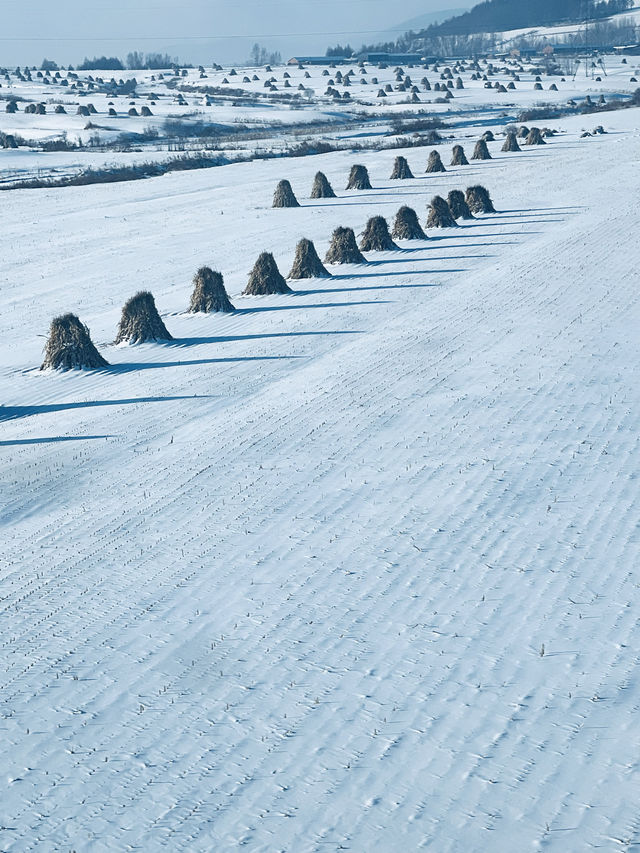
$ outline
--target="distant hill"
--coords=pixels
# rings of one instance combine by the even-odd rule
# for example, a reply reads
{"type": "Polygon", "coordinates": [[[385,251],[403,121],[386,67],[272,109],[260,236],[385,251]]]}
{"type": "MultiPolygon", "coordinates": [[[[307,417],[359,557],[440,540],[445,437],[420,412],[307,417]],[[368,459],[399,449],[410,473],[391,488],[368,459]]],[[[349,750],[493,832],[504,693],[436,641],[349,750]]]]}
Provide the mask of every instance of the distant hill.
{"type": "Polygon", "coordinates": [[[633,0],[547,0],[537,0],[533,3],[529,0],[486,0],[468,11],[454,18],[427,28],[424,34],[441,36],[450,35],[466,35],[480,33],[489,33],[529,27],[544,26],[572,21],[579,22],[587,16],[594,19],[607,17],[625,11],[634,5],[633,0]]]}
{"type": "Polygon", "coordinates": [[[384,37],[393,37],[394,33],[403,33],[411,31],[420,31],[430,26],[439,24],[453,17],[457,17],[468,11],[470,7],[465,7],[441,10],[423,14],[402,22],[380,35],[384,37]]]}
{"type": "MultiPolygon", "coordinates": [[[[588,19],[595,22],[613,16],[619,16],[635,6],[635,0],[534,0],[485,0],[469,10],[440,22],[432,23],[418,31],[415,27],[419,18],[406,22],[408,29],[401,37],[365,47],[368,51],[383,50],[406,52],[431,51],[438,55],[449,55],[456,53],[470,55],[495,48],[495,35],[506,31],[582,22],[588,19]]],[[[624,43],[627,36],[622,34],[623,22],[618,21],[611,26],[613,43],[624,43]]],[[[604,33],[599,36],[604,44],[604,33]]]]}

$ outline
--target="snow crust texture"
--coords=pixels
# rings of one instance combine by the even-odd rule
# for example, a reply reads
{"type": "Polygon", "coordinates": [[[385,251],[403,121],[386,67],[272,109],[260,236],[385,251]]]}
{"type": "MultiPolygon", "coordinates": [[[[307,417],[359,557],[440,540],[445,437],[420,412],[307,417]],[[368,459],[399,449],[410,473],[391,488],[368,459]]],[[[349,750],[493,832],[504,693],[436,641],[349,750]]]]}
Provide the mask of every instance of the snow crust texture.
{"type": "Polygon", "coordinates": [[[283,161],[241,164],[120,185],[4,193],[1,245],[0,602],[0,849],[7,851],[329,851],[631,851],[640,841],[638,632],[640,328],[637,110],[606,116],[607,135],[580,141],[582,117],[554,124],[564,131],[540,147],[501,155],[502,137],[488,145],[493,160],[424,176],[424,150],[358,153],[376,192],[338,191],[339,198],[308,200],[308,187],[319,168],[335,188],[344,187],[353,153],[287,160],[287,176],[302,208],[270,209],[283,161]],[[497,211],[368,256],[368,265],[331,267],[332,278],[295,281],[290,295],[240,296],[258,252],[271,251],[281,271],[290,268],[297,241],[305,235],[323,257],[338,225],[361,232],[369,218],[412,206],[424,226],[429,200],[475,183],[488,187],[497,211]],[[98,371],[39,371],[44,334],[53,315],[77,313],[110,366],[98,371]],[[173,341],[112,346],[122,303],[137,289],[150,290],[173,341]],[[187,314],[192,277],[203,264],[221,272],[236,312],[187,314]],[[388,179],[396,154],[405,155],[415,179],[388,179]]]}

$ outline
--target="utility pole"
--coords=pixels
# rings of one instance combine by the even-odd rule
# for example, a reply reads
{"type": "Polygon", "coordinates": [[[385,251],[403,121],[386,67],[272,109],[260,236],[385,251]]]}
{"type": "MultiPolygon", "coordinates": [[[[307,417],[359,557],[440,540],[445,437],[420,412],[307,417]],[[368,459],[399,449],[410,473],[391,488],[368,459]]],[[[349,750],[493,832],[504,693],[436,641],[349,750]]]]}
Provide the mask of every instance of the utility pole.
{"type": "Polygon", "coordinates": [[[585,57],[585,77],[589,76],[590,68],[593,77],[589,51],[589,38],[591,18],[591,0],[583,0],[584,37],[585,57]]]}

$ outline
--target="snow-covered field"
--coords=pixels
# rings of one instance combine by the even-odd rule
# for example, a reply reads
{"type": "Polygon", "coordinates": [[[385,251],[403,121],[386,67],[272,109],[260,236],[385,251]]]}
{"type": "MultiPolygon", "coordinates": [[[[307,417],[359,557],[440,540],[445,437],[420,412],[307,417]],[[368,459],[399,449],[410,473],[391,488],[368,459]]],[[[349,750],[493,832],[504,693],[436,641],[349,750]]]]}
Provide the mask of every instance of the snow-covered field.
{"type": "MultiPolygon", "coordinates": [[[[425,176],[426,150],[346,153],[228,166],[124,184],[4,193],[0,254],[1,423],[0,849],[7,851],[357,851],[631,851],[640,845],[638,625],[640,355],[637,220],[639,110],[556,121],[562,132],[542,147],[501,155],[501,139],[488,145],[495,159],[425,176]],[[333,279],[292,283],[294,295],[256,298],[239,296],[258,252],[269,249],[286,275],[297,239],[309,236],[323,256],[333,228],[346,224],[361,232],[368,217],[412,205],[423,223],[430,196],[479,182],[487,185],[499,211],[387,253],[370,254],[364,266],[332,267],[333,279]],[[79,313],[111,367],[97,372],[39,372],[50,318],[69,310],[79,313]],[[111,344],[124,299],[149,288],[175,341],[117,348],[111,344]],[[192,274],[204,263],[221,270],[237,311],[229,316],[186,315],[192,274]],[[346,176],[353,161],[368,166],[374,190],[345,192],[346,176]],[[273,188],[288,176],[302,207],[271,210],[273,188]],[[317,168],[327,173],[339,198],[313,202],[307,197],[317,168]],[[406,153],[416,179],[388,181],[396,153],[406,153]],[[580,131],[601,122],[608,134],[581,140],[580,131]]],[[[438,146],[447,165],[451,142],[438,146]]]]}
{"type": "Polygon", "coordinates": [[[453,76],[462,80],[464,89],[453,88],[453,100],[446,101],[436,85],[445,86],[441,77],[447,65],[403,68],[412,80],[409,89],[399,85],[394,67],[344,65],[337,68],[280,66],[269,72],[262,68],[238,68],[237,73],[208,69],[202,79],[197,69],[185,70],[187,76],[176,78],[169,72],[78,72],[78,80],[64,76],[47,84],[34,75],[32,81],[20,80],[13,70],[0,86],[0,133],[13,135],[25,141],[18,150],[0,148],[0,183],[7,185],[21,179],[55,177],[77,173],[88,167],[101,168],[164,160],[176,156],[176,142],[190,153],[222,151],[229,155],[282,150],[305,139],[333,139],[339,135],[360,139],[386,131],[395,116],[438,118],[453,127],[496,119],[501,128],[522,110],[544,106],[562,107],[570,100],[580,102],[586,97],[609,100],[630,96],[638,87],[640,64],[635,57],[612,56],[603,56],[603,66],[586,76],[583,63],[578,73],[570,60],[558,60],[566,76],[542,73],[528,61],[499,60],[487,80],[477,79],[471,66],[453,76]],[[115,95],[104,90],[111,78],[126,80],[136,76],[136,95],[115,95]],[[82,149],[43,152],[37,146],[63,139],[72,144],[82,143],[82,149]],[[515,89],[500,93],[484,85],[509,84],[513,70],[519,71],[515,89]],[[43,104],[45,115],[25,113],[25,108],[43,104]],[[340,83],[337,74],[344,74],[353,69],[350,86],[340,83]],[[78,115],[77,109],[91,105],[97,111],[88,116],[78,115]],[[6,113],[7,104],[17,98],[17,113],[6,113]],[[191,130],[191,140],[176,130],[176,124],[191,130]],[[201,130],[208,125],[217,125],[220,136],[201,130]],[[264,87],[273,78],[276,91],[264,87]],[[326,92],[339,91],[339,99],[326,92]],[[140,115],[144,107],[151,115],[140,115]]]}

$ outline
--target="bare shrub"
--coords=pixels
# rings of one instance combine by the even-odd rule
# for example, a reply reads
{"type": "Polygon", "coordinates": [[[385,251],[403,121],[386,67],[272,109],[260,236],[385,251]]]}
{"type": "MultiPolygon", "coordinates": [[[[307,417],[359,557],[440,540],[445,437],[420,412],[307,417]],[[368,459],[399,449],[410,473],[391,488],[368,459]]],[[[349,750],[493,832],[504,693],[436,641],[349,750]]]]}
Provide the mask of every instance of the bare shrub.
{"type": "Polygon", "coordinates": [[[464,149],[462,145],[457,144],[453,146],[452,155],[451,166],[457,166],[470,165],[465,154],[464,149]]]}
{"type": "Polygon", "coordinates": [[[384,217],[380,216],[374,216],[368,220],[360,244],[361,251],[386,251],[393,250],[398,248],[390,236],[387,223],[384,217]]]}
{"type": "Polygon", "coordinates": [[[471,159],[474,160],[487,160],[492,159],[488,149],[487,144],[484,138],[480,138],[476,143],[471,159]]]}
{"type": "Polygon", "coordinates": [[[506,137],[502,147],[502,152],[513,152],[522,151],[518,143],[516,133],[512,131],[509,131],[506,137]]]}
{"type": "Polygon", "coordinates": [[[353,229],[346,227],[339,227],[334,230],[329,248],[325,257],[325,262],[332,264],[353,264],[366,263],[366,260],[358,248],[353,229]]]}
{"type": "Polygon", "coordinates": [[[542,145],[546,144],[541,132],[538,127],[532,127],[529,132],[527,136],[525,141],[525,145],[529,146],[536,145],[542,145]]]}
{"type": "Polygon", "coordinates": [[[315,176],[312,188],[311,195],[311,199],[328,198],[335,198],[336,195],[329,181],[324,173],[320,171],[318,171],[315,176]]]}
{"type": "Polygon", "coordinates": [[[222,274],[206,266],[202,266],[196,273],[193,280],[194,287],[190,302],[189,313],[233,312],[234,308],[229,299],[225,288],[222,274]]]}
{"type": "Polygon", "coordinates": [[[421,227],[415,210],[407,206],[402,206],[398,211],[396,215],[392,232],[392,237],[396,239],[407,240],[426,239],[426,235],[421,227]]]}
{"type": "Polygon", "coordinates": [[[454,219],[472,219],[473,216],[465,199],[465,196],[463,192],[459,190],[453,190],[449,192],[447,200],[449,208],[454,219]]]}
{"type": "Polygon", "coordinates": [[[312,241],[306,238],[302,238],[297,245],[293,265],[288,277],[290,279],[319,278],[326,278],[331,276],[322,263],[317,253],[314,245],[312,241]]]}
{"type": "Polygon", "coordinates": [[[495,209],[487,189],[481,185],[474,185],[466,189],[466,201],[472,213],[496,213],[495,209]]]}
{"type": "Polygon", "coordinates": [[[267,252],[262,252],[255,263],[249,277],[248,283],[244,290],[242,295],[265,295],[290,293],[291,291],[279,270],[272,254],[267,252]]]}
{"type": "Polygon", "coordinates": [[[108,366],[108,362],[102,357],[91,340],[89,330],[86,325],[82,324],[78,317],[70,313],[53,318],[45,347],[44,360],[40,369],[58,369],[62,370],[77,369],[93,369],[108,366]]]}
{"type": "Polygon", "coordinates": [[[274,193],[272,208],[294,208],[300,206],[293,191],[290,182],[285,179],[279,182],[274,193]]]}
{"type": "Polygon", "coordinates": [[[414,177],[409,166],[408,162],[404,156],[396,156],[392,172],[390,179],[409,179],[414,177]]]}
{"type": "Polygon", "coordinates": [[[426,169],[426,173],[434,173],[445,172],[446,170],[443,164],[439,153],[436,149],[430,152],[426,169]]]}
{"type": "Polygon", "coordinates": [[[166,328],[157,310],[154,299],[151,293],[147,291],[140,291],[128,300],[123,307],[120,321],[115,341],[116,344],[127,342],[131,344],[136,344],[151,341],[172,340],[172,337],[166,328]]]}
{"type": "Polygon", "coordinates": [[[427,228],[443,228],[456,227],[457,224],[450,211],[449,206],[446,200],[440,196],[435,196],[430,203],[427,220],[427,228]]]}
{"type": "Polygon", "coordinates": [[[362,165],[352,165],[346,189],[350,189],[367,190],[372,189],[367,168],[362,165]]]}

